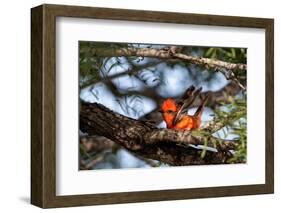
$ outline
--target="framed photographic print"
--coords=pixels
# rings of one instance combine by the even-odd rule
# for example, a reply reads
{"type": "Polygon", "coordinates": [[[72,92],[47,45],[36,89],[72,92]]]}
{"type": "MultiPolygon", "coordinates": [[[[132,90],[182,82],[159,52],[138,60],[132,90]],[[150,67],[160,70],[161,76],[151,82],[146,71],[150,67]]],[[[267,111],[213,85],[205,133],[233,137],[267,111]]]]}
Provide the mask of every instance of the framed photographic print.
{"type": "Polygon", "coordinates": [[[274,47],[273,19],[207,15],[101,8],[55,5],[42,5],[31,9],[31,63],[32,89],[31,194],[31,203],[41,208],[169,200],[273,193],[274,189],[274,137],[274,47]]]}

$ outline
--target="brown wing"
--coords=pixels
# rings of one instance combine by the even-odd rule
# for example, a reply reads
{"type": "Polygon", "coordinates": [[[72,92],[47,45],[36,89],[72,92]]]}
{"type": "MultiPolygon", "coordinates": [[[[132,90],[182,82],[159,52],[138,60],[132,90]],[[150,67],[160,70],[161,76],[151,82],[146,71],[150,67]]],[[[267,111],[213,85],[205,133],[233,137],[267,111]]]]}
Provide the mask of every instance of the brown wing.
{"type": "MultiPolygon", "coordinates": [[[[189,97],[185,96],[187,97],[183,102],[183,103],[180,107],[180,108],[177,113],[173,122],[174,126],[180,119],[181,115],[187,111],[190,106],[194,101],[200,93],[202,91],[202,87],[200,87],[200,88],[194,91],[195,87],[192,91],[189,92],[189,97]]],[[[187,92],[186,94],[188,94],[187,92]]]]}
{"type": "Polygon", "coordinates": [[[192,97],[194,93],[195,89],[195,88],[192,84],[185,92],[182,97],[175,102],[177,102],[177,106],[180,107],[183,105],[185,100],[192,97]]]}
{"type": "Polygon", "coordinates": [[[194,90],[195,92],[195,88],[192,84],[185,92],[184,95],[180,98],[183,100],[190,98],[192,95],[193,97],[194,90]]]}

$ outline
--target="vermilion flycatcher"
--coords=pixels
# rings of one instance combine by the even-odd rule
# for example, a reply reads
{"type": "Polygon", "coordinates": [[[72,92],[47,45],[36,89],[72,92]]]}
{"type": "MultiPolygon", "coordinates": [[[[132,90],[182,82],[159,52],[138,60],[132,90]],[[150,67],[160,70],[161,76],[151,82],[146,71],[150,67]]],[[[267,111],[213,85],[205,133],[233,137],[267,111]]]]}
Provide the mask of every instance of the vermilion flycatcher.
{"type": "Polygon", "coordinates": [[[161,111],[163,118],[167,125],[168,130],[169,129],[188,130],[192,130],[200,128],[201,123],[201,119],[203,112],[205,106],[209,96],[209,94],[206,95],[197,109],[194,115],[188,115],[187,113],[188,109],[193,102],[200,93],[202,89],[203,88],[199,88],[196,91],[194,86],[190,86],[187,90],[185,94],[181,100],[177,102],[174,99],[170,98],[166,99],[163,103],[160,111],[161,111]]]}

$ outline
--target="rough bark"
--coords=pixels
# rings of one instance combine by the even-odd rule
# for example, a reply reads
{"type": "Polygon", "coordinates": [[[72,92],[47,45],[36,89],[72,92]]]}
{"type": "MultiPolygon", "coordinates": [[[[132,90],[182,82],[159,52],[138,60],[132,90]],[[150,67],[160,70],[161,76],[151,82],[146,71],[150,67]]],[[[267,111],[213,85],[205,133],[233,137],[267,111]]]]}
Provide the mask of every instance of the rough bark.
{"type": "Polygon", "coordinates": [[[233,156],[229,150],[235,150],[237,145],[236,141],[226,141],[213,137],[211,134],[207,136],[197,135],[192,132],[163,129],[159,129],[149,122],[132,119],[119,114],[110,110],[101,104],[95,103],[86,103],[82,102],[80,110],[80,130],[91,135],[99,135],[107,138],[111,140],[132,152],[143,157],[160,161],[172,165],[188,165],[211,164],[218,164],[227,163],[227,160],[233,156]],[[213,147],[217,148],[218,152],[211,152],[207,151],[204,159],[200,156],[202,151],[191,146],[206,145],[206,142],[209,147],[213,147]]]}

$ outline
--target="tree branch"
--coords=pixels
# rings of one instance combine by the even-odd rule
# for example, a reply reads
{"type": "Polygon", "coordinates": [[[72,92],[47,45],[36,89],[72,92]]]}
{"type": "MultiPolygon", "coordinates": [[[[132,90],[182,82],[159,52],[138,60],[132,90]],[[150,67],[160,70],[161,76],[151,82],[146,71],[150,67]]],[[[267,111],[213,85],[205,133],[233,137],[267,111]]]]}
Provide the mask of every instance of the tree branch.
{"type": "Polygon", "coordinates": [[[185,145],[192,145],[196,146],[200,145],[218,149],[220,151],[224,151],[235,150],[237,146],[237,141],[233,140],[225,140],[217,138],[211,135],[203,135],[199,133],[201,132],[179,131],[171,129],[157,129],[146,134],[144,137],[146,137],[146,141],[150,144],[155,144],[160,143],[164,141],[168,141],[171,143],[175,143],[178,145],[184,144],[185,145]],[[206,143],[205,139],[207,139],[206,143]]]}
{"type": "Polygon", "coordinates": [[[231,158],[232,154],[229,150],[235,149],[237,145],[235,141],[230,141],[219,139],[209,135],[196,134],[196,132],[180,131],[165,129],[159,129],[150,123],[149,122],[132,119],[114,112],[102,105],[97,103],[87,103],[81,102],[80,121],[80,130],[91,135],[99,135],[107,138],[122,146],[128,150],[143,157],[144,157],[156,160],[172,165],[187,165],[216,164],[227,163],[227,160],[231,158]],[[218,152],[207,152],[203,159],[200,155],[201,151],[191,146],[206,145],[217,148],[218,152]]]}
{"type": "Polygon", "coordinates": [[[245,64],[238,64],[226,62],[220,60],[208,58],[198,57],[184,54],[171,51],[165,49],[147,48],[133,48],[127,47],[129,48],[93,48],[91,51],[94,57],[112,57],[131,56],[148,57],[166,59],[180,59],[188,62],[193,64],[202,65],[208,68],[219,69],[219,70],[224,69],[233,71],[240,70],[247,70],[247,65],[245,64]]]}

